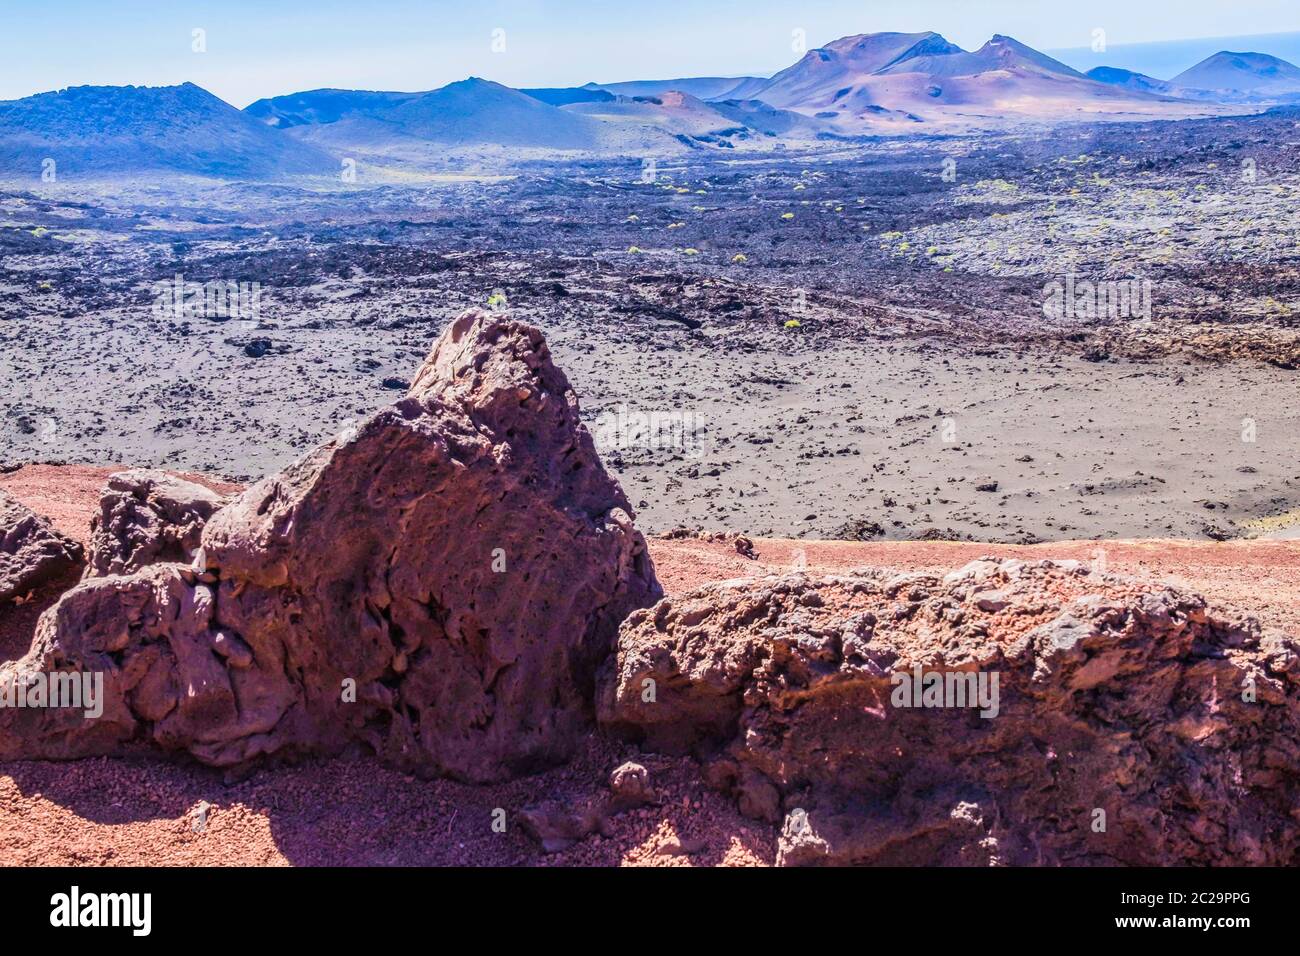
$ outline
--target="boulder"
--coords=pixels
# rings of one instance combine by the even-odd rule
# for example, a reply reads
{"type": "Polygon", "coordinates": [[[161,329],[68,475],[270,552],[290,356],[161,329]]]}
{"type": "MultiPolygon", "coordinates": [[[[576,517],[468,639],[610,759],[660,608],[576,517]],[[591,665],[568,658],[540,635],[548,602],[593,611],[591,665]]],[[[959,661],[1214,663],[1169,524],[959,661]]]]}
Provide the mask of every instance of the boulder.
{"type": "Polygon", "coordinates": [[[132,573],[151,564],[166,562],[190,563],[199,545],[203,526],[227,499],[206,487],[156,470],[137,469],[111,475],[101,496],[99,513],[92,518],[87,577],[132,573]]]}
{"type": "Polygon", "coordinates": [[[167,749],[189,749],[201,758],[220,753],[223,743],[240,732],[271,731],[274,721],[268,716],[288,706],[292,690],[260,672],[248,674],[249,681],[232,682],[232,671],[211,648],[218,632],[213,626],[213,588],[199,584],[193,572],[177,564],[158,564],[132,575],[86,579],[40,617],[31,649],[22,659],[0,666],[0,694],[8,694],[0,714],[0,759],[44,758],[61,759],[113,753],[136,738],[148,738],[167,749]],[[98,683],[94,701],[56,704],[48,699],[39,706],[13,705],[17,687],[55,681],[55,676],[98,683]],[[236,687],[246,696],[236,705],[236,687]]]}
{"type": "Polygon", "coordinates": [[[31,591],[73,572],[83,559],[82,545],[57,532],[44,517],[38,515],[9,495],[0,491],[0,605],[25,596],[31,591]]]}
{"type": "Polygon", "coordinates": [[[1300,861],[1300,654],[1292,638],[1261,633],[1253,620],[1212,613],[1202,598],[1166,587],[1094,574],[1075,563],[996,561],[990,558],[945,576],[872,572],[813,579],[803,574],[713,584],[633,613],[620,630],[618,653],[601,679],[601,721],[653,750],[696,754],[710,783],[734,794],[743,813],[780,824],[780,864],[1294,865],[1300,861]]]}
{"type": "Polygon", "coordinates": [[[231,501],[207,522],[192,566],[162,562],[125,576],[88,579],[42,617],[31,653],[11,671],[103,669],[106,700],[99,730],[75,730],[55,716],[17,726],[0,710],[0,756],[58,756],[109,752],[128,739],[142,739],[217,766],[242,766],[264,754],[333,753],[363,745],[408,772],[490,782],[565,760],[592,725],[595,670],[612,649],[619,621],[662,595],[624,493],[603,468],[579,416],[577,399],[536,328],[475,310],[451,323],[402,400],[231,501]]]}

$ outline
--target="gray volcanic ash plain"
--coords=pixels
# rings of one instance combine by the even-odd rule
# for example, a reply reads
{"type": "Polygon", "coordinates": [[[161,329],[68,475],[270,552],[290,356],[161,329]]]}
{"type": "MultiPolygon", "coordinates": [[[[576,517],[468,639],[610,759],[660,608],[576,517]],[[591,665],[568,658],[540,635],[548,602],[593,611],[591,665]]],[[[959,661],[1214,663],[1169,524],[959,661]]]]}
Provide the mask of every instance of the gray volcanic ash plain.
{"type": "Polygon", "coordinates": [[[1085,126],[969,137],[911,137],[724,158],[708,152],[647,167],[639,160],[525,163],[505,174],[459,158],[443,172],[398,182],[315,180],[260,186],[177,178],[12,183],[0,193],[0,402],[0,457],[9,462],[120,463],[186,469],[245,482],[263,476],[354,425],[403,387],[449,319],[467,306],[494,304],[539,326],[573,382],[602,455],[650,532],[686,525],[761,535],[1024,542],[1111,537],[1227,538],[1293,534],[1300,500],[1296,230],[1300,113],[1286,109],[1252,117],[1085,126]],[[1046,314],[1051,287],[1069,282],[1132,286],[1143,315],[1046,314]],[[172,309],[177,282],[185,290],[232,283],[257,290],[252,310],[172,309]]]}

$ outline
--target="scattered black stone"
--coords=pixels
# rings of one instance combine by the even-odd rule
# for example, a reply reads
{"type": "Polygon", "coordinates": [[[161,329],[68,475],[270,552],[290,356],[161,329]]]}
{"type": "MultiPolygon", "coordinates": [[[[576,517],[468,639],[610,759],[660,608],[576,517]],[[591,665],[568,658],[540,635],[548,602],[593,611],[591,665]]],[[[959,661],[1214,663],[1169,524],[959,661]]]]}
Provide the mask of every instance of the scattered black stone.
{"type": "Polygon", "coordinates": [[[883,537],[887,531],[878,522],[861,519],[857,519],[844,523],[836,532],[834,537],[841,540],[864,541],[883,537]]]}

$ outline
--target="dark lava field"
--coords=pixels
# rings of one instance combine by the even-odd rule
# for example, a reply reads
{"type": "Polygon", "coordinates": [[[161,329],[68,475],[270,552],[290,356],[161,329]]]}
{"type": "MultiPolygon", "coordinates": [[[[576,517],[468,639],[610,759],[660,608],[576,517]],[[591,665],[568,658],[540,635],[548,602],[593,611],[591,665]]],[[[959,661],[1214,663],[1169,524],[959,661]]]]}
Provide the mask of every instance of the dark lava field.
{"type": "Polygon", "coordinates": [[[1117,124],[968,137],[888,138],[811,150],[667,160],[524,164],[506,174],[472,168],[384,182],[230,185],[190,178],[0,185],[0,465],[32,461],[167,466],[250,480],[280,467],[397,397],[448,320],[470,305],[497,308],[541,327],[575,388],[600,449],[651,532],[682,526],[771,536],[1032,541],[1093,538],[1293,536],[1300,531],[1300,231],[1300,112],[1280,110],[1259,117],[1117,124]],[[1048,314],[1051,285],[1143,287],[1142,314],[1048,314]],[[235,308],[213,308],[205,288],[256,289],[235,308]],[[176,283],[196,300],[175,308],[176,283]]]}

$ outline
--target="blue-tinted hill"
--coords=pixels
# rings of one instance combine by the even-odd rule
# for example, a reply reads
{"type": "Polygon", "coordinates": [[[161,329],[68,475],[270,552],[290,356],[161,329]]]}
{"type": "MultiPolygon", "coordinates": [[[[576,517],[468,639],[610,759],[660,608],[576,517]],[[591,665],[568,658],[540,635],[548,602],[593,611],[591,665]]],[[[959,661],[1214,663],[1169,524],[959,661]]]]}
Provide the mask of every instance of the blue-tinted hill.
{"type": "Polygon", "coordinates": [[[524,88],[519,91],[550,105],[559,107],[581,103],[602,102],[610,102],[616,99],[615,95],[605,90],[589,86],[565,88],[524,88]]]}
{"type": "Polygon", "coordinates": [[[296,141],[193,84],[166,87],[76,87],[0,103],[0,176],[7,178],[39,177],[44,159],[54,159],[60,180],[82,175],[131,174],[161,171],[234,179],[273,179],[290,175],[335,173],[339,163],[326,152],[296,141]]]}
{"type": "Polygon", "coordinates": [[[245,112],[274,127],[283,128],[309,124],[329,124],[351,116],[373,115],[418,97],[422,93],[387,92],[333,89],[319,89],[258,100],[245,108],[245,112]]]}

